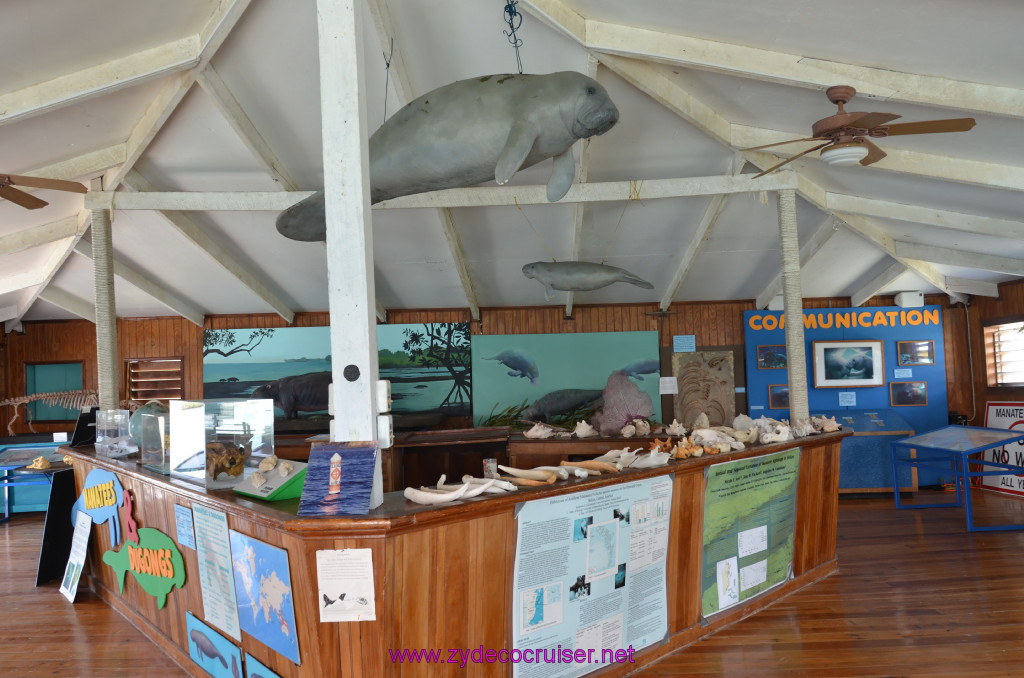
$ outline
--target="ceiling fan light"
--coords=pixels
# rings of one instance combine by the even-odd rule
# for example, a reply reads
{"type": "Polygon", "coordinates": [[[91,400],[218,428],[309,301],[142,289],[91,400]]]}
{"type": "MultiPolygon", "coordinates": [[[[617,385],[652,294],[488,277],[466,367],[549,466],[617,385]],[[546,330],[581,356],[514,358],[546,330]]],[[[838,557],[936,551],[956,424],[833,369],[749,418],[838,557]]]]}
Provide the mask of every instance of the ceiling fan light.
{"type": "Polygon", "coordinates": [[[859,144],[852,144],[850,145],[838,145],[823,149],[820,153],[820,159],[828,165],[839,166],[845,166],[857,164],[868,155],[869,150],[866,146],[859,144]]]}

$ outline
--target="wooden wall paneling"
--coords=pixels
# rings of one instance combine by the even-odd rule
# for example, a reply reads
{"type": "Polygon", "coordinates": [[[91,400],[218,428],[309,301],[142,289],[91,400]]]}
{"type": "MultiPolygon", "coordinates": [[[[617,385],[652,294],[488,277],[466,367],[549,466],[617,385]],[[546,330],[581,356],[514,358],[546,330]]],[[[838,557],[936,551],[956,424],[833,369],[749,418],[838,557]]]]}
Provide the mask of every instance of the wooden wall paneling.
{"type": "Polygon", "coordinates": [[[671,636],[699,623],[701,610],[701,573],[703,553],[703,519],[705,483],[702,468],[689,472],[677,471],[674,484],[670,535],[666,563],[666,572],[677,573],[667,579],[668,627],[671,636]]]}

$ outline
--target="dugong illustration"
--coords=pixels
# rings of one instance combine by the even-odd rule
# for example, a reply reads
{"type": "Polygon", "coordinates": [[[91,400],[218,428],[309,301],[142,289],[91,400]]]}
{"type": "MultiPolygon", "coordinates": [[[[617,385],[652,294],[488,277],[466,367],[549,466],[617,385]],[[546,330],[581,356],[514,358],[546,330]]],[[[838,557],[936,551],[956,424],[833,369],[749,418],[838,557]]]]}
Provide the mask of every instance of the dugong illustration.
{"type": "Polygon", "coordinates": [[[219,652],[213,643],[207,636],[197,629],[193,629],[189,634],[191,639],[196,645],[198,653],[201,659],[208,657],[219,660],[224,667],[227,668],[227,664],[225,659],[219,652]]]}
{"type": "MultiPolygon", "coordinates": [[[[578,139],[603,134],[616,124],[620,114],[604,88],[594,80],[578,72],[566,71],[543,75],[531,74],[491,75],[459,81],[434,90],[407,104],[384,123],[369,139],[371,203],[411,194],[478,184],[492,179],[504,185],[520,169],[554,157],[554,165],[547,189],[548,200],[556,201],[564,197],[574,178],[575,165],[570,147],[578,139]]],[[[324,192],[320,191],[282,212],[275,223],[280,234],[301,242],[325,240],[324,192]]]]}
{"type": "Polygon", "coordinates": [[[580,407],[600,400],[603,395],[603,390],[568,389],[560,389],[549,393],[540,398],[524,411],[520,418],[531,421],[548,421],[551,417],[562,414],[567,414],[580,407]]]}
{"type": "Polygon", "coordinates": [[[255,399],[272,399],[275,405],[284,411],[286,419],[297,419],[300,411],[319,411],[328,409],[328,393],[332,379],[332,371],[322,371],[284,377],[256,388],[250,396],[255,399]]]}
{"type": "Polygon", "coordinates": [[[658,373],[660,369],[660,363],[656,360],[643,360],[629,364],[622,369],[627,375],[643,382],[642,374],[658,373]]]}
{"type": "Polygon", "coordinates": [[[495,360],[511,369],[507,375],[514,377],[519,377],[528,378],[533,385],[538,384],[539,371],[533,359],[520,351],[514,350],[506,350],[495,356],[489,358],[485,357],[484,360],[495,360]]]}
{"type": "Polygon", "coordinates": [[[626,282],[647,289],[654,289],[652,284],[621,268],[597,263],[571,261],[573,262],[535,262],[524,265],[522,270],[525,277],[536,279],[545,286],[545,299],[550,301],[555,290],[568,291],[589,291],[599,289],[617,282],[626,282]]]}

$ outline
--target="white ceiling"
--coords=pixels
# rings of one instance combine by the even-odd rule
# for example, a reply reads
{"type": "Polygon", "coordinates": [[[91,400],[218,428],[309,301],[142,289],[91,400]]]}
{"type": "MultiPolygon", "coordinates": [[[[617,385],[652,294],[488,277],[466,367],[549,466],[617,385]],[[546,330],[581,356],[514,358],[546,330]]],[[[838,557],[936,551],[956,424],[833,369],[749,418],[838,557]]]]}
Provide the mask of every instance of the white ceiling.
{"type": "MultiPolygon", "coordinates": [[[[591,142],[585,169],[591,183],[732,175],[738,149],[808,136],[812,122],[836,112],[823,93],[830,84],[851,84],[861,91],[849,109],[898,113],[902,122],[973,116],[978,125],[968,133],[904,136],[876,141],[890,155],[872,167],[828,167],[813,153],[789,165],[799,173],[798,218],[805,296],[852,296],[856,303],[874,294],[910,290],[994,295],[996,283],[1024,275],[1024,94],[1019,42],[1024,4],[1011,0],[929,0],[840,2],[836,0],[687,0],[521,0],[524,71],[594,70],[621,112],[619,125],[591,142]]],[[[323,182],[315,0],[92,0],[0,0],[0,171],[76,180],[127,178],[120,190],[219,191],[316,190],[323,182]]],[[[129,271],[115,285],[118,316],[319,311],[327,309],[325,247],[289,240],[276,233],[273,212],[114,212],[114,256],[129,271]]],[[[781,266],[775,198],[755,193],[587,203],[578,242],[579,259],[621,266],[653,282],[653,291],[623,284],[573,295],[574,304],[768,298],[781,266]],[[681,266],[688,271],[674,296],[669,288],[681,266]],[[710,219],[711,229],[700,248],[690,247],[710,219]]],[[[373,210],[375,284],[380,307],[399,308],[544,305],[543,287],[521,275],[522,264],[547,258],[570,259],[574,248],[573,204],[451,208],[469,279],[467,289],[435,208],[373,210]]],[[[403,81],[416,96],[459,79],[516,70],[515,54],[503,34],[503,0],[361,0],[367,127],[372,132],[388,116],[400,108],[403,81]],[[391,16],[396,59],[387,74],[375,15],[391,16]]],[[[50,206],[33,212],[0,200],[0,308],[10,329],[17,321],[88,316],[93,304],[91,259],[74,251],[80,237],[90,238],[82,195],[35,190],[50,206]],[[64,220],[64,238],[38,238],[43,228],[64,220]]],[[[794,145],[742,155],[749,175],[807,147],[794,145]]],[[[512,186],[547,183],[550,160],[514,176],[512,186]]]]}

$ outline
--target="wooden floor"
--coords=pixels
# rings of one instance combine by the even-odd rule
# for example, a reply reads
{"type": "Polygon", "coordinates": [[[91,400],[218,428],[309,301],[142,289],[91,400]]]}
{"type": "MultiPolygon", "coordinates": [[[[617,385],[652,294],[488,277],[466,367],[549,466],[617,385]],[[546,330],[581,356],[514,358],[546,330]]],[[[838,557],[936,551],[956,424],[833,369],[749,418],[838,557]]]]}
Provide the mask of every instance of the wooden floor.
{"type": "MultiPolygon", "coordinates": [[[[839,573],[782,600],[757,616],[740,621],[634,675],[648,678],[656,676],[1015,676],[1024,675],[1024,532],[966,533],[961,509],[893,510],[891,497],[840,500],[839,573]]],[[[86,590],[81,591],[73,607],[57,592],[58,582],[33,588],[42,521],[40,515],[18,516],[0,528],[0,559],[8,568],[0,583],[0,676],[174,677],[187,675],[130,624],[86,590]]],[[[983,518],[1024,523],[1024,500],[975,491],[975,504],[983,518]]]]}

